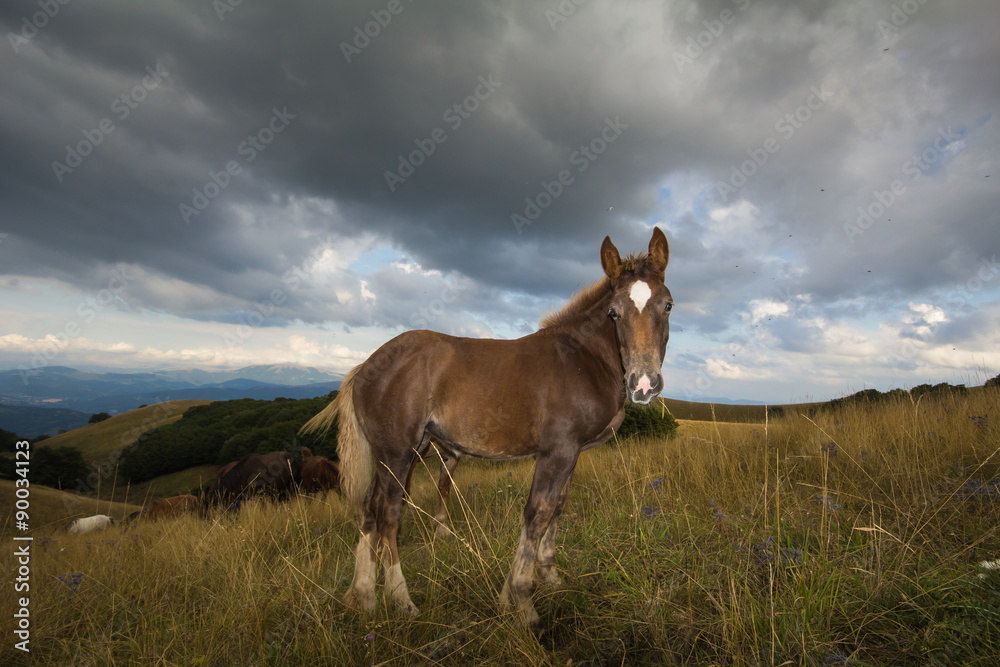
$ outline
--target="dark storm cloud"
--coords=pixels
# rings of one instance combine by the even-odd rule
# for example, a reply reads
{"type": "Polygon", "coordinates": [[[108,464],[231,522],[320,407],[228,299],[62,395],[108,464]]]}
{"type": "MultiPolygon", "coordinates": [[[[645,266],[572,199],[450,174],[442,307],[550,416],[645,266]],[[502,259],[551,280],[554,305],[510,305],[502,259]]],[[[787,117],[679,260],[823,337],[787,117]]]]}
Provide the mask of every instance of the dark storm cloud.
{"type": "MultiPolygon", "coordinates": [[[[99,287],[118,262],[142,269],[131,288],[135,305],[221,321],[282,289],[277,319],[412,327],[418,274],[354,275],[342,261],[339,276],[302,280],[293,291],[285,279],[321,245],[342,259],[380,243],[470,286],[441,319],[470,332],[475,322],[462,312],[517,326],[599,276],[597,249],[606,233],[625,251],[644,249],[654,222],[673,229],[670,287],[699,309],[688,313],[688,326],[714,333],[729,326],[752,299],[772,298],[776,285],[816,296],[818,309],[858,296],[920,296],[966,279],[984,246],[995,242],[996,180],[983,179],[997,149],[995,7],[972,2],[941,7],[926,3],[895,26],[890,4],[839,2],[586,3],[558,19],[559,3],[401,2],[387,2],[239,4],[221,12],[219,3],[68,3],[29,40],[0,50],[4,96],[0,106],[0,196],[4,203],[4,271],[16,275],[50,276],[86,288],[99,287]],[[899,178],[909,188],[868,228],[854,237],[844,228],[899,178]],[[746,224],[713,228],[700,208],[732,205],[741,199],[754,203],[746,224]],[[907,180],[906,163],[950,129],[957,134],[917,182],[907,180]],[[690,184],[694,206],[674,211],[680,179],[690,184]],[[376,296],[369,304],[359,291],[362,278],[376,296]],[[94,144],[77,162],[69,152],[94,144]],[[941,168],[963,154],[961,169],[941,168]],[[736,184],[748,159],[753,173],[736,184]]],[[[39,5],[24,1],[0,7],[2,33],[18,35],[39,5]]]]}

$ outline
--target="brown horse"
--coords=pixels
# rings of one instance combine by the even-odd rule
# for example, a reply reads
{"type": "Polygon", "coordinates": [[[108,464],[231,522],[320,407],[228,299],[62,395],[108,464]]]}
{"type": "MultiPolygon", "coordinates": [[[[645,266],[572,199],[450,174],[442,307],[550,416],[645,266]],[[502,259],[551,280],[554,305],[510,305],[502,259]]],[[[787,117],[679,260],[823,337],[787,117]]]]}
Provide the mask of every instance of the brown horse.
{"type": "Polygon", "coordinates": [[[172,497],[156,499],[150,502],[149,506],[139,511],[134,512],[124,519],[126,524],[130,524],[140,519],[157,519],[197,511],[199,503],[198,498],[189,494],[184,494],[172,497]]]}
{"type": "Polygon", "coordinates": [[[151,519],[159,518],[178,515],[197,510],[198,500],[195,496],[188,494],[184,494],[172,497],[156,499],[151,502],[146,512],[151,519]]]}
{"type": "Polygon", "coordinates": [[[536,455],[533,480],[524,512],[518,548],[500,597],[501,607],[516,610],[527,623],[539,620],[531,598],[534,572],[551,584],[561,584],[554,558],[556,525],[580,451],[606,442],[624,420],[624,400],[647,405],[663,387],[661,370],[668,338],[672,296],[663,281],[670,251],[664,234],[655,228],[647,253],[622,258],[608,236],[599,251],[605,276],[573,298],[562,310],[544,319],[538,332],[513,341],[457,338],[429,331],[407,331],[381,346],[368,360],[348,373],[336,399],[302,428],[307,432],[328,430],[339,415],[338,444],[344,495],[357,512],[361,530],[352,585],[344,602],[373,610],[379,546],[384,548],[385,597],[406,614],[417,614],[399,564],[397,537],[402,502],[415,461],[433,442],[454,453],[495,459],[536,455]]]}
{"type": "Polygon", "coordinates": [[[288,497],[299,480],[300,464],[289,452],[273,452],[266,454],[248,454],[238,461],[229,463],[220,470],[215,479],[202,496],[202,512],[221,504],[228,510],[237,511],[243,502],[252,496],[263,495],[284,499],[288,497]]]}
{"type": "Polygon", "coordinates": [[[337,465],[326,457],[314,455],[308,447],[302,447],[301,483],[300,487],[303,493],[321,492],[331,489],[340,492],[340,473],[337,465]]]}

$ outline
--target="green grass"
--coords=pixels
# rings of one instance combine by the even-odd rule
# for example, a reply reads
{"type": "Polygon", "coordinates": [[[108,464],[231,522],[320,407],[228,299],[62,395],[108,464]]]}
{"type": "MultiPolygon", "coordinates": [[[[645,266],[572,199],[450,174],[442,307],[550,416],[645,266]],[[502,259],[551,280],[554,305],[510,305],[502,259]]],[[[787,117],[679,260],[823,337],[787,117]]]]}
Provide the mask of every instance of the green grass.
{"type": "MultiPolygon", "coordinates": [[[[417,469],[400,537],[403,568],[420,615],[411,621],[381,606],[370,616],[344,607],[340,600],[351,579],[357,530],[337,495],[279,505],[252,504],[237,518],[210,522],[187,517],[89,536],[37,537],[32,562],[32,656],[41,664],[399,664],[900,665],[995,664],[1000,656],[1000,572],[980,580],[977,561],[999,559],[1000,392],[992,391],[961,398],[848,407],[806,417],[789,413],[764,425],[682,421],[677,438],[611,443],[582,454],[557,540],[557,561],[566,586],[534,592],[541,625],[527,630],[497,608],[496,599],[514,552],[533,462],[467,462],[458,469],[451,509],[456,538],[434,538],[431,522],[436,466],[417,469]]],[[[4,642],[0,662],[13,664],[12,642],[4,642]]],[[[11,587],[3,588],[4,609],[13,608],[11,587]]],[[[9,613],[0,625],[5,636],[12,637],[9,613]]],[[[0,558],[10,568],[10,548],[0,558]]]]}

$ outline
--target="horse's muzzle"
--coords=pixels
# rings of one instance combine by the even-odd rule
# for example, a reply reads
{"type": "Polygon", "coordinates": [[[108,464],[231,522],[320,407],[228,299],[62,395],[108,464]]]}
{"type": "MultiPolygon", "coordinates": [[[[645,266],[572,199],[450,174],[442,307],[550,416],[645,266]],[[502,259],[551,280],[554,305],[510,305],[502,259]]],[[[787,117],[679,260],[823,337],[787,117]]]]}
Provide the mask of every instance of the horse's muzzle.
{"type": "Polygon", "coordinates": [[[643,373],[641,375],[633,372],[628,376],[626,384],[627,392],[632,402],[636,404],[643,405],[649,404],[656,395],[659,394],[663,387],[663,381],[662,374],[656,372],[651,378],[649,374],[643,373]]]}

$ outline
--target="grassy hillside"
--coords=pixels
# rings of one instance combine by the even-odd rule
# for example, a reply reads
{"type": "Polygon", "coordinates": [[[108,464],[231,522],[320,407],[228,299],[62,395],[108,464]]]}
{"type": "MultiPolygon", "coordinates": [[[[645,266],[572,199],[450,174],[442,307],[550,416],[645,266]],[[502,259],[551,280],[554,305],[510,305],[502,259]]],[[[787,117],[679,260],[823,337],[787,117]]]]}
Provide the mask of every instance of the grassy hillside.
{"type": "MultiPolygon", "coordinates": [[[[42,536],[51,534],[56,528],[63,525],[72,519],[97,514],[106,514],[121,519],[139,508],[137,505],[100,499],[95,496],[83,496],[35,485],[30,488],[29,524],[31,528],[31,534],[42,536]]],[[[7,480],[0,480],[0,496],[4,509],[0,515],[0,535],[6,537],[16,534],[24,534],[14,528],[15,498],[15,482],[7,480]]]]}
{"type": "Polygon", "coordinates": [[[738,405],[699,403],[667,398],[661,398],[656,401],[661,403],[678,419],[705,421],[737,422],[748,423],[763,423],[765,419],[765,411],[769,411],[772,416],[788,409],[800,411],[810,411],[824,404],[818,403],[773,406],[755,405],[738,405]]]}
{"type": "MultiPolygon", "coordinates": [[[[406,510],[399,540],[403,569],[421,616],[406,620],[380,605],[371,616],[344,607],[340,599],[351,580],[357,529],[337,495],[276,506],[252,504],[236,518],[209,522],[189,517],[104,533],[100,539],[63,536],[37,547],[32,557],[32,654],[44,664],[297,664],[560,665],[575,664],[877,665],[995,664],[1000,654],[1000,575],[978,568],[978,561],[1000,559],[1000,391],[928,401],[848,405],[807,417],[790,410],[765,425],[682,421],[678,437],[669,440],[610,443],[581,455],[557,538],[557,561],[566,586],[534,593],[542,624],[528,631],[495,605],[515,548],[533,463],[471,461],[459,467],[451,512],[457,539],[437,539],[427,512],[433,509],[435,466],[418,467],[413,476],[413,505],[406,510]]],[[[13,650],[10,641],[0,646],[0,662],[11,665],[13,650]]],[[[0,604],[13,609],[12,587],[3,587],[0,604]]],[[[0,620],[0,632],[12,636],[10,614],[0,620]]],[[[11,549],[0,554],[0,567],[12,568],[11,549]]]]}
{"type": "Polygon", "coordinates": [[[187,408],[212,402],[204,400],[178,400],[148,406],[125,413],[95,424],[90,424],[47,439],[37,443],[37,447],[69,446],[79,450],[89,464],[104,465],[125,447],[134,443],[145,432],[179,420],[187,408]]]}
{"type": "Polygon", "coordinates": [[[153,499],[191,493],[197,495],[198,490],[215,478],[216,474],[221,467],[217,465],[205,465],[192,467],[182,471],[160,476],[149,481],[141,483],[114,487],[108,486],[101,489],[98,495],[103,498],[108,499],[113,498],[137,504],[146,504],[153,499]]]}

